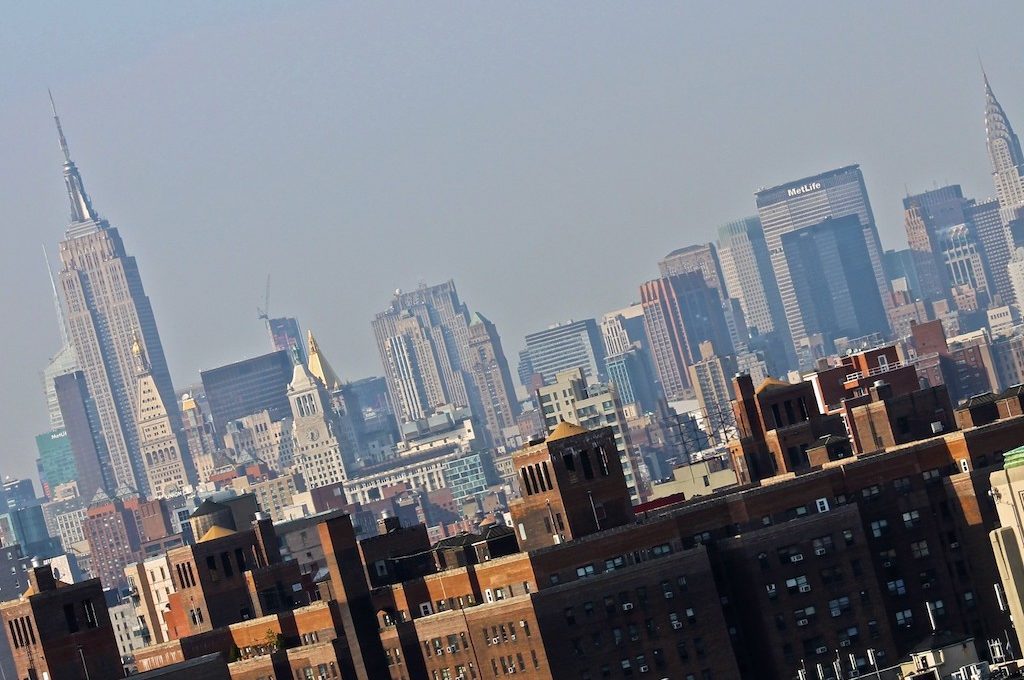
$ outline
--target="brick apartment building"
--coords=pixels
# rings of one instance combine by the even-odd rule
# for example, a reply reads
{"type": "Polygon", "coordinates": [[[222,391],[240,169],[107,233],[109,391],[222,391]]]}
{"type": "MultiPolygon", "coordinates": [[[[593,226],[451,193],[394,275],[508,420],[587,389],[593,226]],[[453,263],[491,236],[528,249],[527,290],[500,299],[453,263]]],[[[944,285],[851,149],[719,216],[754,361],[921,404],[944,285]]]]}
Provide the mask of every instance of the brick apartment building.
{"type": "MultiPolygon", "coordinates": [[[[628,492],[618,466],[600,467],[600,451],[614,451],[612,431],[569,427],[512,455],[516,474],[525,492],[511,507],[513,528],[463,535],[429,546],[420,527],[400,527],[394,520],[382,522],[377,535],[357,541],[349,516],[333,513],[316,526],[324,556],[315,601],[283,603],[278,611],[239,611],[240,585],[227,592],[206,573],[189,586],[172,566],[178,601],[203,602],[208,622],[175,640],[141,650],[136,659],[139,670],[154,670],[220,651],[233,679],[331,677],[414,679],[527,677],[590,680],[601,678],[792,678],[801,662],[830,664],[837,651],[864,666],[869,648],[893,664],[930,635],[929,608],[939,630],[983,640],[1001,636],[1009,622],[996,603],[992,586],[999,578],[987,535],[998,519],[988,493],[990,472],[1001,466],[1001,455],[1024,440],[1024,421],[1011,406],[976,412],[974,425],[958,411],[965,428],[869,454],[855,454],[816,408],[810,385],[780,384],[758,393],[747,389],[749,413],[778,414],[785,430],[788,398],[797,434],[808,445],[800,464],[761,481],[685,502],[670,497],[628,510],[628,492]]],[[[257,528],[227,534],[213,526],[213,534],[170,561],[203,572],[210,556],[217,566],[247,531],[246,546],[260,552],[257,528]]],[[[799,440],[790,432],[771,433],[759,414],[742,446],[786,464],[785,446],[799,440]]],[[[244,568],[248,583],[261,568],[255,560],[244,568]]]]}
{"type": "Polygon", "coordinates": [[[97,577],[74,585],[56,581],[50,566],[35,562],[28,572],[30,586],[20,598],[0,604],[0,616],[15,663],[19,679],[88,680],[98,678],[123,678],[124,672],[100,581],[97,577]]]}

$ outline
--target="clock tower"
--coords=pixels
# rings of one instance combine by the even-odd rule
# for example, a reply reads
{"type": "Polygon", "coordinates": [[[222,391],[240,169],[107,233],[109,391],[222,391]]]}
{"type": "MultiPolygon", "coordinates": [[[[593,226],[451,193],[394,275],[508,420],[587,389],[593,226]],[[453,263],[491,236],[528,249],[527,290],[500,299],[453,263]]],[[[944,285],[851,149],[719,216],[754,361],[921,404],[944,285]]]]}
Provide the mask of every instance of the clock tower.
{"type": "Polygon", "coordinates": [[[325,386],[303,363],[297,363],[294,369],[293,378],[288,387],[288,395],[293,417],[294,455],[295,469],[302,473],[308,490],[346,480],[339,435],[341,428],[325,386]]]}

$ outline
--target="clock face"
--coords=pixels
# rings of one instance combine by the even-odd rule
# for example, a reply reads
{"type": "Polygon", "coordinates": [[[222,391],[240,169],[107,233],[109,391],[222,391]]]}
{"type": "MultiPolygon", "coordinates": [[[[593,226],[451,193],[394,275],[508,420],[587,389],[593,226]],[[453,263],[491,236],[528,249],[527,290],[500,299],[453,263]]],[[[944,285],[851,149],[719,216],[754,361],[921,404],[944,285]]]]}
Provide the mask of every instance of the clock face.
{"type": "Polygon", "coordinates": [[[309,432],[308,437],[310,441],[315,441],[319,438],[319,434],[318,432],[314,430],[309,432]]]}

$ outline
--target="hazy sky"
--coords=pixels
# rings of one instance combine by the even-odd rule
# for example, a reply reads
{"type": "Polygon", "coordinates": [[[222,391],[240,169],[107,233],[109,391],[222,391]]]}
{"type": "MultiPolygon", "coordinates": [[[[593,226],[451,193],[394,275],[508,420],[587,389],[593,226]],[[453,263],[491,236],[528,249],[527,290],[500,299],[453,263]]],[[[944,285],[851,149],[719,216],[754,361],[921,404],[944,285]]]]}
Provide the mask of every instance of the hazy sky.
{"type": "Polygon", "coordinates": [[[256,316],[267,274],[272,273],[271,313],[294,315],[315,332],[335,368],[347,379],[382,373],[368,324],[396,288],[455,278],[462,298],[497,324],[513,369],[525,333],[568,318],[594,316],[629,303],[669,249],[712,238],[716,224],[754,213],[754,190],[853,162],[861,163],[885,247],[905,247],[899,198],[905,193],[956,181],[977,198],[993,194],[984,144],[979,50],[997,95],[1024,134],[1024,77],[1019,49],[1024,3],[866,2],[827,8],[811,3],[377,3],[125,2],[8,3],[0,33],[0,202],[4,212],[0,270],[2,334],[0,472],[34,476],[34,436],[48,425],[39,373],[60,343],[40,246],[55,257],[69,215],[46,91],[52,87],[72,149],[96,208],[114,224],[139,262],[177,387],[198,380],[198,371],[268,350],[268,339],[256,316]]]}

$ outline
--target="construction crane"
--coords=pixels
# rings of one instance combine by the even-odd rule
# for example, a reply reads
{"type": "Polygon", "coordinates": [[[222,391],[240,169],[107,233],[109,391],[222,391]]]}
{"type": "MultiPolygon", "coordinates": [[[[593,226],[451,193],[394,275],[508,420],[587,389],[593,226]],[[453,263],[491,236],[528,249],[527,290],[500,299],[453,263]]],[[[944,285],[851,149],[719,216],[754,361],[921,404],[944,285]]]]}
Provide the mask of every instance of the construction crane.
{"type": "Polygon", "coordinates": [[[269,314],[270,282],[270,274],[268,274],[266,280],[265,291],[262,308],[257,306],[257,319],[263,321],[272,345],[275,346],[273,330],[271,326],[269,314]]]}
{"type": "Polygon", "coordinates": [[[262,308],[257,306],[258,319],[265,321],[269,326],[269,308],[270,286],[270,274],[268,274],[266,280],[265,293],[262,308]]]}

